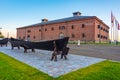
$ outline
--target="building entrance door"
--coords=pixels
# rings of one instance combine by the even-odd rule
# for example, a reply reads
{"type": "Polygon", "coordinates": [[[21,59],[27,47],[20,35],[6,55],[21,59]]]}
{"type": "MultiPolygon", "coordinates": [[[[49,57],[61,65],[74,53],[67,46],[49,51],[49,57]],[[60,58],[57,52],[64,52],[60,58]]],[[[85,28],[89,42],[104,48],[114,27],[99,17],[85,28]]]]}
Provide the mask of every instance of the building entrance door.
{"type": "Polygon", "coordinates": [[[27,36],[27,41],[30,41],[30,35],[27,36]]]}
{"type": "Polygon", "coordinates": [[[64,38],[64,34],[61,32],[59,35],[60,40],[61,39],[64,38]]]}

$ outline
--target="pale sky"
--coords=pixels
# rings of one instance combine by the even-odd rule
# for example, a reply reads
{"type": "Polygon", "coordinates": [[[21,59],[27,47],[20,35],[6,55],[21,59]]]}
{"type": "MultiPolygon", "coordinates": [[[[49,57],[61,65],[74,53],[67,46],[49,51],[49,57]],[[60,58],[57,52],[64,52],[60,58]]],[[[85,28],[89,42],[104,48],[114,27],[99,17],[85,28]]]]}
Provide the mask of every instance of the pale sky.
{"type": "Polygon", "coordinates": [[[5,37],[6,35],[6,38],[9,34],[9,37],[14,36],[16,36],[16,28],[25,26],[33,24],[40,23],[41,21],[41,19],[46,18],[49,20],[54,20],[69,17],[71,17],[73,12],[79,11],[85,16],[96,16],[102,20],[109,26],[111,26],[111,12],[112,10],[113,14],[119,22],[120,23],[120,4],[120,0],[0,0],[0,27],[2,27],[2,29],[1,30],[5,37]]]}

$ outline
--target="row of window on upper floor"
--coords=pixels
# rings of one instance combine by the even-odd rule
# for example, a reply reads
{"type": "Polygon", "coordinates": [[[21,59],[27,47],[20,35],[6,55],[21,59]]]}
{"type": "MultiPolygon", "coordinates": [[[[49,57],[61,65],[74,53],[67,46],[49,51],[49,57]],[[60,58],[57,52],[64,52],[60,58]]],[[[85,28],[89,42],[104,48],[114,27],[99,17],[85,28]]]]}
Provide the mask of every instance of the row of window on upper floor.
{"type": "MultiPolygon", "coordinates": [[[[65,30],[65,26],[59,26],[59,30],[65,30]]],[[[86,27],[84,26],[86,25],[82,24],[82,28],[86,27]]],[[[71,29],[74,29],[74,25],[73,26],[72,24],[71,29]]],[[[53,32],[54,28],[54,27],[52,27],[51,29],[53,32]]],[[[47,31],[47,28],[45,28],[45,31],[47,31]]],[[[41,30],[42,29],[39,29],[39,33],[41,30]]]]}
{"type": "MultiPolygon", "coordinates": [[[[65,30],[65,26],[59,26],[59,30],[65,30]]],[[[84,28],[85,26],[85,24],[81,24],[83,25],[80,27],[84,28]]],[[[72,24],[71,29],[74,29],[74,25],[73,26],[72,24]]],[[[27,30],[28,33],[32,32],[30,31],[32,30],[27,30]]],[[[52,27],[51,30],[54,31],[54,27],[52,27]]],[[[47,28],[43,29],[46,31],[47,31],[47,28]]],[[[41,30],[42,29],[39,29],[39,33],[41,30]]]]}
{"type": "MultiPolygon", "coordinates": [[[[108,30],[104,28],[99,25],[98,24],[98,29],[101,30],[105,31],[105,32],[109,33],[109,31],[108,30]]],[[[59,26],[59,30],[65,30],[65,26],[59,26]]],[[[83,25],[80,27],[85,28],[85,24],[81,24],[83,25]]],[[[75,26],[73,25],[72,24],[71,29],[74,29],[75,26]]],[[[53,28],[52,26],[51,31],[54,31],[54,27],[53,28]]],[[[30,30],[26,31],[29,33],[32,31],[30,30]]],[[[47,31],[49,29],[45,28],[44,30],[47,31]]],[[[39,29],[39,33],[41,30],[42,29],[39,29]]]]}
{"type": "Polygon", "coordinates": [[[99,25],[98,24],[98,29],[101,30],[105,31],[105,32],[109,33],[109,31],[101,26],[99,25]]]}

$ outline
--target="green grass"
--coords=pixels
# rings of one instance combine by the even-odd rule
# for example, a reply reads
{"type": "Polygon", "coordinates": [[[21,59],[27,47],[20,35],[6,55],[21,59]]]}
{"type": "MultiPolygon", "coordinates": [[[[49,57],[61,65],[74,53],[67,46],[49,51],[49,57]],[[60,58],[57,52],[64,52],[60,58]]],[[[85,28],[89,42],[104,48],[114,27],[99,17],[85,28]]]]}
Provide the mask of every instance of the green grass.
{"type": "Polygon", "coordinates": [[[103,62],[98,63],[85,68],[80,69],[76,71],[70,73],[59,77],[58,80],[120,80],[120,63],[118,62],[107,61],[103,61],[103,62]]]}
{"type": "Polygon", "coordinates": [[[52,80],[53,78],[44,73],[37,70],[38,69],[32,68],[32,67],[25,64],[10,57],[4,54],[0,53],[0,80],[52,80]]]}
{"type": "MultiPolygon", "coordinates": [[[[82,42],[82,40],[80,44],[90,44],[101,45],[114,46],[120,46],[120,42],[117,43],[119,44],[112,43],[112,44],[107,42],[103,42],[99,43],[96,42],[96,43],[92,41],[86,42],[82,42]]],[[[78,44],[78,42],[76,41],[69,41],[68,44],[78,44]]]]}
{"type": "Polygon", "coordinates": [[[85,68],[80,69],[76,71],[74,71],[70,73],[63,75],[57,78],[54,78],[40,71],[39,71],[36,69],[23,63],[12,58],[2,53],[0,53],[0,80],[120,80],[120,62],[115,62],[107,60],[96,64],[94,64],[85,68]]]}
{"type": "Polygon", "coordinates": [[[113,43],[114,44],[104,43],[97,43],[93,44],[96,45],[107,46],[120,46],[120,44],[117,44],[117,45],[113,43]]]}

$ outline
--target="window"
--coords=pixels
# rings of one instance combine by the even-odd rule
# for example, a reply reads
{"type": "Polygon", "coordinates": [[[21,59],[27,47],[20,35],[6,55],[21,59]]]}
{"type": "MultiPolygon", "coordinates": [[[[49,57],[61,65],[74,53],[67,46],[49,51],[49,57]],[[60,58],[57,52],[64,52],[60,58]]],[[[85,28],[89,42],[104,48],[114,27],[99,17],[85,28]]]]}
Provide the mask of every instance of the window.
{"type": "Polygon", "coordinates": [[[102,30],[105,31],[105,28],[102,30]]]}
{"type": "Polygon", "coordinates": [[[65,26],[61,26],[61,30],[64,30],[65,28],[65,26]]]}
{"type": "Polygon", "coordinates": [[[104,31],[107,32],[107,30],[104,31]]]}
{"type": "Polygon", "coordinates": [[[39,32],[41,32],[41,29],[39,29],[39,32]]]}
{"type": "Polygon", "coordinates": [[[82,38],[86,37],[85,36],[84,32],[83,34],[82,32],[82,38]]]}
{"type": "Polygon", "coordinates": [[[72,24],[71,29],[74,29],[74,25],[73,26],[72,24]]]}
{"type": "Polygon", "coordinates": [[[40,27],[39,30],[40,33],[42,31],[42,27],[40,27]]]}
{"type": "Polygon", "coordinates": [[[47,28],[45,28],[45,31],[47,31],[47,28]]]}
{"type": "Polygon", "coordinates": [[[107,37],[106,38],[107,40],[107,37]]]}
{"type": "Polygon", "coordinates": [[[62,26],[63,31],[65,28],[65,26],[62,26]]]}
{"type": "Polygon", "coordinates": [[[98,34],[98,38],[100,38],[100,34],[98,34]]]}
{"type": "Polygon", "coordinates": [[[27,37],[30,37],[30,35],[27,35],[27,37]]]}
{"type": "Polygon", "coordinates": [[[59,30],[64,30],[65,28],[65,26],[59,26],[59,30]]]}
{"type": "Polygon", "coordinates": [[[75,38],[75,35],[73,34],[70,36],[73,38],[75,38]]]}
{"type": "Polygon", "coordinates": [[[37,37],[33,36],[34,39],[37,37]]]}
{"type": "Polygon", "coordinates": [[[54,29],[52,26],[51,30],[53,31],[54,29]]]}
{"type": "Polygon", "coordinates": [[[101,37],[102,38],[103,38],[102,34],[101,37]]]}
{"type": "Polygon", "coordinates": [[[59,26],[59,30],[61,30],[61,26],[59,26]]]}
{"type": "Polygon", "coordinates": [[[29,33],[32,31],[30,30],[26,31],[29,33]]]}
{"type": "Polygon", "coordinates": [[[107,33],[110,33],[108,32],[110,31],[106,30],[107,33]]]}
{"type": "Polygon", "coordinates": [[[102,26],[101,29],[102,30],[103,30],[102,26]]]}
{"type": "Polygon", "coordinates": [[[86,25],[82,24],[82,28],[86,27],[84,26],[86,25]]]}
{"type": "Polygon", "coordinates": [[[98,29],[100,29],[100,25],[98,25],[98,29]]]}

